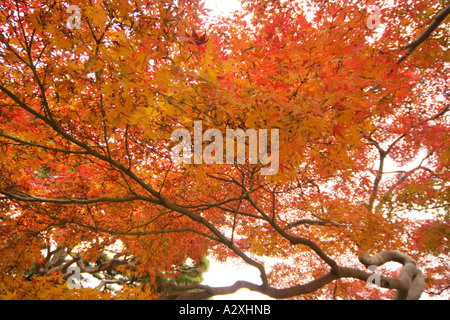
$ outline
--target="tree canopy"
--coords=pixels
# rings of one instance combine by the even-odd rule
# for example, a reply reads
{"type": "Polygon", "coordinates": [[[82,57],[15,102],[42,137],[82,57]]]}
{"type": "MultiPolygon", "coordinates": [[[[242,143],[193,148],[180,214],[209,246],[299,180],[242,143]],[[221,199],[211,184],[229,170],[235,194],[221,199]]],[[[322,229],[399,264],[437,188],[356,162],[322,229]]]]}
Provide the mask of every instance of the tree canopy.
{"type": "Polygon", "coordinates": [[[8,299],[204,299],[246,288],[280,299],[391,299],[419,299],[423,291],[435,296],[448,293],[450,266],[449,255],[450,71],[448,2],[443,0],[310,0],[242,1],[242,10],[213,21],[208,19],[208,11],[202,1],[110,0],[4,0],[0,8],[0,297],[8,299]],[[260,271],[261,285],[241,280],[226,288],[174,280],[193,269],[198,277],[205,255],[220,261],[236,257],[260,271]],[[75,267],[81,275],[92,274],[103,282],[96,288],[67,288],[75,267]],[[232,130],[245,132],[243,150],[246,157],[239,159],[238,136],[236,154],[218,142],[233,139],[226,134],[232,130]],[[388,262],[401,263],[395,269],[380,267],[377,290],[366,283],[374,278],[374,269],[388,262]],[[252,157],[251,131],[257,132],[259,158],[252,157]],[[180,145],[173,137],[176,130],[194,137],[180,145]],[[181,161],[174,161],[174,151],[194,150],[181,161]],[[120,291],[107,290],[107,283],[120,284],[120,291]],[[270,164],[277,164],[271,173],[266,170],[270,164]],[[204,161],[190,161],[202,155],[204,161]],[[227,161],[218,161],[226,152],[227,161]]]}

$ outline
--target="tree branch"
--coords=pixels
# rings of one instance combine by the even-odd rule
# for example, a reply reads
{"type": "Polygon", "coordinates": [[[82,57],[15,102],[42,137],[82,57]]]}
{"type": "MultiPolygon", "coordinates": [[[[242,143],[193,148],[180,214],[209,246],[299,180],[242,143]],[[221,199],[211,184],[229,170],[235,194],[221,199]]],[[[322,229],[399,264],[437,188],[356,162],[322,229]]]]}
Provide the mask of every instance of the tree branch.
{"type": "Polygon", "coordinates": [[[339,274],[340,268],[334,260],[329,256],[314,242],[309,239],[301,237],[296,236],[289,234],[269,217],[256,203],[250,196],[247,192],[247,198],[250,203],[278,233],[289,241],[292,245],[300,244],[308,246],[311,249],[324,261],[330,266],[335,274],[339,274]]]}
{"type": "Polygon", "coordinates": [[[81,154],[83,155],[88,154],[84,151],[66,150],[47,146],[26,141],[10,136],[2,134],[0,134],[0,138],[1,137],[12,140],[15,142],[19,143],[21,145],[25,145],[33,147],[41,148],[45,150],[47,150],[64,153],[69,154],[81,154]]]}
{"type": "MultiPolygon", "coordinates": [[[[224,287],[212,287],[200,284],[178,285],[173,281],[167,283],[162,294],[156,299],[161,300],[189,300],[206,299],[214,296],[231,294],[243,288],[269,296],[276,299],[285,299],[308,293],[314,292],[324,286],[340,278],[354,278],[367,282],[373,274],[362,270],[346,267],[340,267],[340,272],[338,276],[333,270],[320,277],[305,284],[300,284],[285,288],[276,288],[268,286],[259,285],[246,281],[237,281],[233,285],[224,287]]],[[[413,259],[408,256],[396,251],[386,251],[372,257],[364,254],[360,259],[369,265],[380,265],[388,261],[396,261],[404,264],[399,278],[391,277],[380,275],[380,287],[391,289],[397,289],[402,294],[396,298],[403,298],[403,292],[410,292],[407,299],[419,299],[422,292],[415,282],[408,281],[407,277],[411,276],[411,266],[413,259]]]]}
{"type": "Polygon", "coordinates": [[[308,225],[333,226],[338,227],[343,225],[332,220],[321,220],[305,219],[301,219],[299,220],[298,220],[288,224],[284,229],[286,230],[289,229],[302,225],[308,225]]]}
{"type": "Polygon", "coordinates": [[[36,203],[43,203],[66,204],[89,204],[106,202],[113,203],[121,203],[139,200],[143,199],[140,197],[134,196],[122,198],[111,198],[105,197],[86,199],[77,199],[73,198],[65,199],[56,199],[50,198],[38,197],[23,193],[22,195],[15,194],[5,190],[0,189],[0,193],[7,197],[0,197],[0,199],[12,199],[18,201],[26,202],[31,203],[35,202],[36,203]]]}
{"type": "Polygon", "coordinates": [[[407,255],[397,251],[384,251],[371,257],[366,253],[360,257],[360,261],[367,267],[371,265],[380,266],[390,261],[394,261],[403,264],[403,267],[400,272],[399,280],[403,282],[403,286],[396,288],[398,289],[395,298],[397,300],[418,300],[424,290],[425,282],[424,276],[420,269],[419,269],[415,260],[407,255]]]}
{"type": "Polygon", "coordinates": [[[95,289],[100,291],[102,288],[108,284],[124,284],[125,282],[121,280],[116,279],[118,280],[101,280],[100,284],[95,288],[95,289]]]}
{"type": "Polygon", "coordinates": [[[157,299],[160,300],[193,300],[206,299],[214,296],[231,294],[241,289],[248,289],[252,291],[261,293],[273,298],[280,299],[284,299],[299,295],[313,292],[338,278],[332,271],[323,276],[310,282],[309,283],[281,289],[268,286],[259,285],[246,281],[236,281],[233,285],[225,287],[212,287],[200,284],[193,284],[181,286],[177,285],[174,281],[168,283],[164,291],[157,299]],[[187,292],[190,290],[199,290],[201,291],[187,292]]]}
{"type": "Polygon", "coordinates": [[[427,39],[430,37],[430,36],[438,27],[450,13],[450,5],[442,10],[436,15],[431,23],[423,33],[417,38],[413,41],[400,49],[409,49],[399,60],[397,63],[398,65],[408,58],[415,49],[427,39]]]}

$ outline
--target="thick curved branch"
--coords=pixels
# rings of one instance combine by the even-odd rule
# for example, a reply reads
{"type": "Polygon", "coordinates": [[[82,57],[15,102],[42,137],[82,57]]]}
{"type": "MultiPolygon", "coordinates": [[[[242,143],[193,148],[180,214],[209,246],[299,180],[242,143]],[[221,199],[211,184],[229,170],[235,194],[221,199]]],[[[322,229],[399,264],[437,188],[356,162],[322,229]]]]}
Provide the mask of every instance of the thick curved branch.
{"type": "Polygon", "coordinates": [[[395,297],[396,300],[418,300],[424,290],[425,283],[424,276],[420,269],[418,267],[416,261],[407,255],[397,251],[385,251],[370,257],[367,253],[362,255],[360,258],[361,263],[368,267],[372,265],[381,266],[387,262],[394,261],[403,264],[399,277],[399,280],[403,282],[405,285],[398,289],[395,297]]]}

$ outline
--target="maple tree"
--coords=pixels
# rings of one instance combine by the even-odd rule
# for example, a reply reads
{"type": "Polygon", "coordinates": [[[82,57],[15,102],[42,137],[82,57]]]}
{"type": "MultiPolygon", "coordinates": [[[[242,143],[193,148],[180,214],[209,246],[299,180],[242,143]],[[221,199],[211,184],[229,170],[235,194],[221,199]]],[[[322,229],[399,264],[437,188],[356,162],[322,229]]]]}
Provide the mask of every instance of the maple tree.
{"type": "Polygon", "coordinates": [[[31,1],[5,0],[0,5],[0,296],[7,299],[202,299],[247,288],[275,298],[334,298],[355,299],[389,298],[416,299],[424,292],[442,295],[449,286],[449,187],[450,137],[448,112],[450,105],[450,60],[448,41],[450,6],[441,0],[368,1],[242,1],[243,10],[208,24],[206,7],[200,1],[54,0],[31,1]],[[181,128],[193,129],[194,121],[201,121],[206,129],[279,129],[279,160],[279,171],[273,175],[261,175],[262,164],[174,164],[171,155],[173,130],[181,128]],[[206,254],[220,261],[235,256],[260,271],[261,284],[239,281],[225,288],[177,281],[188,258],[198,267],[206,254]],[[75,265],[82,274],[91,274],[102,280],[98,288],[68,289],[66,283],[75,265]],[[380,289],[371,289],[365,282],[373,277],[372,267],[391,261],[404,264],[400,270],[381,269],[380,289]],[[380,28],[368,28],[371,5],[380,7],[380,28]],[[102,291],[109,282],[122,285],[119,292],[102,291]],[[67,9],[68,5],[79,6],[79,17],[67,9]],[[79,25],[67,24],[73,17],[82,19],[79,25]],[[158,279],[166,281],[157,289],[158,279]]]}

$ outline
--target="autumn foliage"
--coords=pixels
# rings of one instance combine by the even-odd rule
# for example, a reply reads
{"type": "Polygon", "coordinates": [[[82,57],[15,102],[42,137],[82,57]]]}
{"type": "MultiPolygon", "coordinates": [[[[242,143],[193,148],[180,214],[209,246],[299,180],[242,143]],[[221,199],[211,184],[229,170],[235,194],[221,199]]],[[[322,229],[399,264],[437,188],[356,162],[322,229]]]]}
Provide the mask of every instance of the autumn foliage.
{"type": "MultiPolygon", "coordinates": [[[[364,299],[392,298],[395,291],[370,287],[365,281],[373,274],[363,257],[394,250],[410,257],[393,259],[397,262],[415,260],[412,280],[423,271],[426,293],[435,296],[448,294],[450,265],[449,255],[450,73],[448,2],[439,0],[388,1],[282,1],[243,1],[243,10],[227,18],[208,20],[208,12],[200,1],[113,0],[109,1],[7,0],[0,4],[0,293],[2,299],[116,299],[203,298],[247,288],[278,298],[316,299],[321,298],[364,299]],[[171,155],[173,130],[183,128],[193,131],[194,121],[202,121],[204,129],[279,129],[279,165],[276,175],[261,175],[261,164],[174,164],[171,155]],[[240,282],[231,287],[216,288],[170,281],[179,277],[188,258],[198,267],[206,254],[220,261],[234,256],[260,270],[261,284],[240,282]],[[70,266],[105,281],[97,288],[67,289],[70,266]],[[79,6],[81,17],[80,28],[70,27],[68,5],[79,6]],[[380,27],[367,27],[373,4],[380,8],[380,27]],[[107,282],[121,286],[119,291],[105,290],[107,282]]],[[[410,285],[396,264],[394,269],[377,269],[383,274],[381,287],[407,292],[410,285]]]]}

